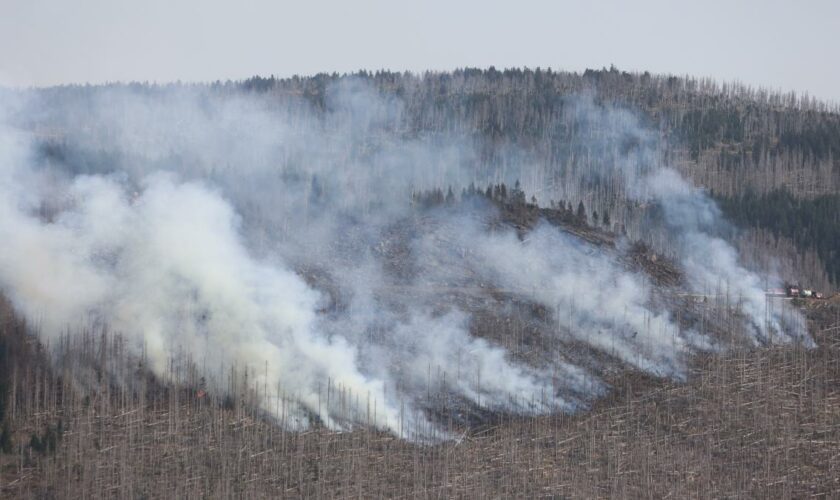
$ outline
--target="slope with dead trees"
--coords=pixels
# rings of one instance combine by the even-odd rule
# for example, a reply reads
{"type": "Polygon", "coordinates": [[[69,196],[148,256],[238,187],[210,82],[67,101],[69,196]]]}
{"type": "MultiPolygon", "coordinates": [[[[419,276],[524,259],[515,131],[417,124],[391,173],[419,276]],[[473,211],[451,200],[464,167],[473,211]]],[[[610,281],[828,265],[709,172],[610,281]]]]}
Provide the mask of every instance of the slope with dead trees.
{"type": "Polygon", "coordinates": [[[153,380],[140,375],[124,380],[98,378],[103,361],[116,373],[142,372],[142,362],[121,351],[118,337],[91,335],[61,347],[69,357],[59,371],[40,361],[43,349],[4,306],[2,345],[13,346],[16,362],[6,363],[4,428],[12,429],[12,445],[0,454],[0,491],[7,496],[107,497],[294,496],[573,496],[584,497],[693,496],[820,496],[838,490],[840,430],[836,417],[840,409],[840,306],[829,300],[808,308],[818,348],[783,347],[760,350],[739,348],[725,354],[703,356],[694,361],[686,384],[672,383],[631,372],[615,374],[610,395],[584,414],[529,417],[499,414],[457,433],[455,439],[432,445],[415,444],[366,428],[337,433],[316,427],[304,432],[289,432],[256,409],[253,396],[241,392],[229,398],[211,394],[200,397],[189,370],[174,370],[168,380],[153,380]]]}

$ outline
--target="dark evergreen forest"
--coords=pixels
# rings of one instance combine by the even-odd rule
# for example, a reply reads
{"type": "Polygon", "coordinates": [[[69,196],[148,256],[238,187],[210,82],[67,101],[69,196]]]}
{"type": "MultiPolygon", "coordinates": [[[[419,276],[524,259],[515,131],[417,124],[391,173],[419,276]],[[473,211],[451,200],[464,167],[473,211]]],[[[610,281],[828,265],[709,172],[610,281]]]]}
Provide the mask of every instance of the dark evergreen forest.
{"type": "Polygon", "coordinates": [[[840,282],[840,195],[823,195],[813,198],[798,198],[786,190],[776,190],[766,194],[758,194],[748,189],[740,196],[719,199],[720,206],[731,220],[742,226],[749,227],[756,227],[770,231],[775,235],[791,239],[798,248],[814,248],[825,264],[827,273],[834,283],[840,282]]]}

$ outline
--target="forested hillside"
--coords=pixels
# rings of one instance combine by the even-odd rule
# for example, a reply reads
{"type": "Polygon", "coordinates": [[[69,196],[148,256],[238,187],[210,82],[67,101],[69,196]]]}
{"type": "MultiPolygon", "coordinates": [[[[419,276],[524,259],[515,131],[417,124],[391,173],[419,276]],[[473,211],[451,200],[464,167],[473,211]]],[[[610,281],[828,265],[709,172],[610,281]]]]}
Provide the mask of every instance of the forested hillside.
{"type": "Polygon", "coordinates": [[[0,494],[28,497],[222,497],[575,496],[579,497],[828,495],[837,488],[840,299],[767,294],[786,282],[830,292],[839,280],[840,109],[813,100],[698,79],[625,73],[613,68],[582,73],[492,69],[416,74],[382,72],[197,84],[70,86],[0,93],[0,494]]]}
{"type": "MultiPolygon", "coordinates": [[[[406,125],[413,131],[436,130],[465,130],[496,141],[509,141],[536,155],[541,160],[558,166],[570,160],[563,145],[578,132],[574,127],[562,127],[564,109],[569,96],[591,92],[595,101],[619,105],[642,115],[645,124],[659,130],[669,160],[701,184],[721,195],[734,195],[749,187],[760,194],[784,187],[799,198],[834,192],[840,187],[840,117],[837,107],[791,93],[783,94],[736,84],[720,84],[712,80],[622,72],[616,69],[587,71],[582,74],[539,70],[499,70],[464,69],[453,72],[416,75],[382,72],[355,75],[407,101],[406,125]]],[[[256,77],[240,84],[217,84],[222,87],[239,86],[258,92],[301,94],[324,107],[325,89],[338,75],[319,75],[311,78],[269,79],[256,77]]]]}
{"type": "MultiPolygon", "coordinates": [[[[813,250],[824,263],[827,277],[835,287],[840,281],[840,249],[837,196],[840,186],[840,108],[807,97],[696,78],[630,73],[611,68],[577,74],[536,69],[488,70],[466,69],[450,73],[429,73],[419,76],[382,72],[357,74],[387,92],[408,100],[407,123],[410,131],[445,130],[466,131],[494,144],[512,144],[533,161],[545,165],[546,177],[524,180],[525,187],[547,205],[550,198],[584,203],[590,213],[615,213],[612,188],[589,176],[580,185],[569,184],[569,173],[584,169],[591,151],[576,150],[574,145],[582,131],[579,122],[567,127],[569,96],[592,95],[595,102],[622,107],[641,117],[641,124],[658,131],[663,160],[706,188],[719,200],[728,217],[742,227],[769,231],[776,237],[791,241],[800,256],[813,250]]],[[[301,93],[322,106],[325,86],[337,76],[320,75],[310,79],[254,78],[240,84],[256,92],[301,93]]],[[[786,277],[825,284],[818,271],[791,264],[786,277]]],[[[499,149],[485,145],[486,161],[503,163],[516,161],[499,157],[499,149]]]]}
{"type": "MultiPolygon", "coordinates": [[[[591,95],[595,102],[616,105],[639,115],[644,125],[659,131],[668,161],[702,185],[725,197],[738,194],[748,187],[760,194],[784,188],[799,198],[835,193],[840,186],[840,114],[837,106],[806,97],[696,78],[630,73],[615,69],[588,70],[582,74],[535,69],[510,69],[502,70],[461,69],[450,73],[406,74],[389,72],[359,72],[351,77],[372,85],[384,94],[405,101],[404,113],[396,123],[406,134],[434,131],[459,131],[479,139],[513,144],[553,167],[576,161],[568,145],[581,130],[564,119],[570,96],[591,95]]],[[[287,96],[301,96],[321,108],[330,107],[327,88],[347,75],[321,74],[311,77],[295,77],[284,79],[255,77],[242,82],[217,82],[208,86],[213,92],[228,93],[243,90],[271,95],[280,103],[287,96]]],[[[81,110],[91,95],[103,90],[99,87],[67,86],[44,90],[44,102],[64,106],[75,100],[81,110]]],[[[157,93],[162,87],[131,83],[127,87],[142,93],[157,93]]],[[[45,136],[61,137],[61,127],[43,129],[45,136]]],[[[44,117],[28,117],[35,125],[44,117]]],[[[484,161],[501,161],[491,156],[484,161]]]]}
{"type": "MultiPolygon", "coordinates": [[[[626,161],[627,152],[641,151],[632,162],[667,164],[709,191],[741,227],[759,231],[749,242],[774,238],[793,255],[776,265],[785,279],[809,282],[821,287],[837,285],[840,260],[836,252],[836,206],[831,197],[840,191],[840,114],[837,107],[806,97],[702,79],[621,72],[617,69],[588,70],[582,74],[536,69],[510,69],[502,71],[491,68],[420,74],[363,71],[351,76],[332,74],[282,79],[255,77],[242,82],[218,82],[206,85],[118,85],[110,87],[61,87],[42,91],[40,98],[47,106],[70,111],[73,122],[51,111],[21,119],[44,139],[43,153],[73,167],[79,173],[108,171],[113,163],[136,161],[122,153],[67,139],[68,131],[85,126],[85,118],[100,97],[110,91],[127,90],[142,95],[155,95],[170,91],[203,91],[208,99],[247,93],[264,97],[269,106],[288,110],[291,115],[304,114],[301,101],[325,111],[335,107],[329,90],[339,81],[375,88],[384,103],[399,103],[380,126],[408,138],[460,137],[479,156],[457,160],[473,164],[469,178],[437,180],[444,191],[453,184],[456,194],[470,183],[521,183],[525,193],[543,206],[562,199],[576,207],[581,202],[588,213],[611,214],[614,227],[656,244],[656,236],[644,234],[644,208],[628,204],[620,181],[603,166],[626,161]],[[798,260],[810,252],[823,262],[805,267],[798,260]],[[631,138],[623,121],[631,121],[631,138]]],[[[356,153],[361,158],[380,147],[373,141],[356,153]]],[[[155,159],[160,165],[179,159],[155,159]]],[[[105,139],[112,132],[99,131],[105,139]]],[[[219,164],[218,171],[231,167],[219,164]]]]}

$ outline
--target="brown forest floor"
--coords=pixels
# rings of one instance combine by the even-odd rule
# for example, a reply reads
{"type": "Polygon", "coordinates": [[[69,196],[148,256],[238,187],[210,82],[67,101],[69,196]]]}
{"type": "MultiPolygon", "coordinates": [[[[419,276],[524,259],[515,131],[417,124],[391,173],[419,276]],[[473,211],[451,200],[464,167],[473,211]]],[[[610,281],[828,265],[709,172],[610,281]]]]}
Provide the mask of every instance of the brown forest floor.
{"type": "Polygon", "coordinates": [[[825,301],[806,304],[818,349],[784,348],[745,350],[696,358],[687,383],[672,383],[633,373],[611,381],[613,391],[586,413],[537,417],[498,416],[496,421],[471,429],[462,439],[435,445],[415,445],[386,434],[364,430],[340,433],[317,429],[301,433],[286,432],[249,412],[246,406],[227,406],[196,398],[187,390],[169,390],[149,382],[141,392],[102,390],[84,397],[48,367],[33,341],[22,336],[23,325],[6,315],[2,332],[6,376],[16,402],[4,407],[13,442],[0,457],[0,497],[79,498],[102,497],[161,498],[236,497],[494,497],[713,498],[726,497],[833,497],[840,487],[840,303],[825,301]],[[20,362],[26,351],[27,365],[9,361],[9,352],[20,362]]]}

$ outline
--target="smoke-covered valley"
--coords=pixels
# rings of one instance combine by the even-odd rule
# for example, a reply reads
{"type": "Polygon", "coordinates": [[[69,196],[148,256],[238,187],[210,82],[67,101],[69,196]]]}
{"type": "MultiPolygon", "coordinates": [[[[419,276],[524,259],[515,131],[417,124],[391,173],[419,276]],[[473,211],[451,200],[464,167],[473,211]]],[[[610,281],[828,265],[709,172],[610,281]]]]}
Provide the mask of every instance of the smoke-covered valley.
{"type": "MultiPolygon", "coordinates": [[[[441,423],[441,411],[465,424],[474,409],[522,414],[579,411],[610,389],[605,376],[630,369],[682,381],[688,357],[697,352],[724,350],[733,345],[813,344],[799,313],[784,303],[767,299],[765,289],[782,283],[765,270],[746,268],[729,238],[733,232],[710,197],[668,165],[663,152],[668,139],[629,110],[584,92],[565,97],[554,126],[572,130],[573,140],[561,147],[580,160],[559,170],[523,147],[455,127],[418,131],[409,124],[410,102],[354,78],[334,81],[318,103],[299,95],[273,95],[206,86],[115,86],[6,92],[2,97],[0,157],[0,289],[49,343],[84,332],[105,330],[122,335],[153,372],[162,377],[182,357],[199,366],[209,392],[226,392],[231,371],[244,370],[266,413],[294,430],[318,424],[341,430],[366,425],[418,440],[455,437],[441,423]],[[665,284],[638,260],[641,240],[649,247],[647,263],[675,270],[680,279],[665,284]],[[581,186],[610,185],[614,200],[595,203],[581,186]],[[571,203],[602,212],[591,225],[570,213],[571,203]]],[[[126,374],[111,374],[117,384],[126,374]]]]}

